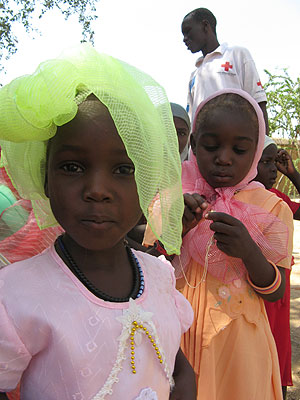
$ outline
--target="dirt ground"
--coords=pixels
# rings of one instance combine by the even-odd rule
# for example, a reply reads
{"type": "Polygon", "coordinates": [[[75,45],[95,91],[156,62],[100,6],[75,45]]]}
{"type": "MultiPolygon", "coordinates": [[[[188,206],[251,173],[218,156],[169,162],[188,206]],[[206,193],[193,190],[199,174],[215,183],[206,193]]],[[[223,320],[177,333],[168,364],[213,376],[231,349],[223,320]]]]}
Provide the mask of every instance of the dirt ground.
{"type": "Polygon", "coordinates": [[[295,260],[295,264],[293,267],[291,275],[291,306],[290,317],[291,331],[292,353],[292,371],[294,387],[288,387],[288,391],[287,400],[300,400],[300,221],[294,221],[294,249],[293,253],[295,260]]]}

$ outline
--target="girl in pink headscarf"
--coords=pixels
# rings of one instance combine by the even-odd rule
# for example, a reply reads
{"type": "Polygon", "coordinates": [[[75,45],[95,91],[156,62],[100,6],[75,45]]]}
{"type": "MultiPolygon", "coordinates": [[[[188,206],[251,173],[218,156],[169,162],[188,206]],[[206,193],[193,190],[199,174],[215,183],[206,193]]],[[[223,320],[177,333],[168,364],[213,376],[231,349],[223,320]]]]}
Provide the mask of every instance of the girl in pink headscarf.
{"type": "Polygon", "coordinates": [[[183,220],[183,242],[181,255],[173,260],[178,278],[178,286],[193,306],[195,317],[194,323],[182,340],[182,348],[197,374],[198,387],[198,399],[208,400],[281,400],[282,396],[278,359],[275,345],[266,315],[263,300],[275,301],[283,296],[285,285],[285,268],[290,268],[292,248],[292,215],[287,205],[257,182],[253,182],[264,144],[265,126],[262,113],[257,103],[246,93],[240,90],[229,89],[217,92],[200,105],[196,113],[191,139],[192,153],[191,160],[183,163],[183,190],[185,194],[185,210],[183,220]]]}

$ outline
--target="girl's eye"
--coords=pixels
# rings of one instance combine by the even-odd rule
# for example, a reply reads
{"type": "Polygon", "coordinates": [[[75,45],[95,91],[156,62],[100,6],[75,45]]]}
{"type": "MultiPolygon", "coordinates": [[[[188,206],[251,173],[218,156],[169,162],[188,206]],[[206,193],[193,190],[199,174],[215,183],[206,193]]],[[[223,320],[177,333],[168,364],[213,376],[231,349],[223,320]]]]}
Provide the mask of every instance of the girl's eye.
{"type": "Polygon", "coordinates": [[[71,173],[79,173],[83,172],[83,168],[80,166],[74,163],[69,163],[62,165],[61,168],[64,172],[71,173]]]}
{"type": "Polygon", "coordinates": [[[178,130],[177,133],[178,136],[182,137],[187,136],[187,133],[184,131],[182,131],[178,130]]]}
{"type": "Polygon", "coordinates": [[[236,148],[235,146],[234,150],[236,154],[243,154],[248,150],[244,149],[236,148]]]}
{"type": "Polygon", "coordinates": [[[218,148],[218,146],[216,145],[210,145],[212,146],[207,145],[203,145],[204,149],[207,151],[212,152],[217,150],[218,148]]]}
{"type": "Polygon", "coordinates": [[[272,163],[276,164],[275,163],[275,162],[271,160],[264,160],[261,162],[265,165],[268,165],[272,163]]]}
{"type": "Polygon", "coordinates": [[[128,175],[133,175],[135,170],[134,166],[130,165],[122,165],[115,169],[115,173],[117,174],[128,175]]]}

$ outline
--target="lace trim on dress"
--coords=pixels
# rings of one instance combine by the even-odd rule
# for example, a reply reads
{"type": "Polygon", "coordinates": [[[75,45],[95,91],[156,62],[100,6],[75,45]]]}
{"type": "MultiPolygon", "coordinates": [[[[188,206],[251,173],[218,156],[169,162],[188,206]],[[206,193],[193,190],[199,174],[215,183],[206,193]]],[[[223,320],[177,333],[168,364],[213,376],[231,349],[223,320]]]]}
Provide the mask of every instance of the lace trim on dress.
{"type": "MultiPolygon", "coordinates": [[[[98,393],[94,396],[92,400],[103,400],[107,395],[111,395],[113,392],[112,386],[119,381],[118,375],[122,368],[123,361],[126,360],[125,351],[129,346],[133,326],[135,326],[134,322],[147,328],[147,329],[153,338],[161,356],[161,364],[163,368],[170,385],[171,391],[174,386],[174,381],[166,360],[166,358],[163,350],[154,324],[152,320],[153,313],[145,311],[131,298],[129,301],[129,308],[123,311],[123,315],[115,319],[122,323],[123,327],[121,334],[118,339],[119,343],[118,351],[116,361],[105,383],[98,393]]],[[[135,345],[137,346],[141,343],[143,332],[144,331],[140,330],[135,333],[134,338],[135,345]]],[[[149,397],[145,397],[146,400],[149,397]]],[[[149,399],[153,399],[150,396],[149,399]]]]}

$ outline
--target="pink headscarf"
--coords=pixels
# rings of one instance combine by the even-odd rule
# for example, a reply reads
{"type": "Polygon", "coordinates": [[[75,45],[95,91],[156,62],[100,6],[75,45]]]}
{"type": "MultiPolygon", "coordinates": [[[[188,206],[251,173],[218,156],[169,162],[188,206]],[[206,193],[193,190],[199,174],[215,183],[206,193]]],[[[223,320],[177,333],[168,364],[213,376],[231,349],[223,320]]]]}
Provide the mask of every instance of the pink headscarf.
{"type": "MultiPolygon", "coordinates": [[[[236,200],[233,195],[242,190],[251,190],[264,186],[258,182],[253,181],[257,174],[257,166],[262,154],[265,140],[265,123],[263,114],[257,102],[246,92],[236,89],[225,89],[215,93],[200,104],[196,112],[193,125],[193,132],[195,129],[197,118],[202,109],[210,100],[223,94],[234,93],[246,99],[253,107],[257,115],[259,130],[257,147],[251,167],[245,177],[236,186],[216,188],[211,187],[202,176],[198,168],[196,157],[192,153],[190,161],[183,162],[182,171],[183,193],[198,193],[206,198],[209,204],[209,209],[229,214],[242,222],[247,228],[254,241],[258,244],[266,258],[276,263],[285,258],[288,235],[287,227],[277,218],[262,208],[236,200]]],[[[212,238],[213,233],[210,229],[211,220],[202,219],[197,226],[184,237],[181,255],[181,264],[185,269],[191,257],[203,266],[205,262],[205,256],[208,255],[208,272],[223,282],[229,282],[238,278],[245,277],[246,269],[241,259],[230,257],[218,249],[212,238]]],[[[176,271],[178,264],[175,259],[176,271]]]]}

